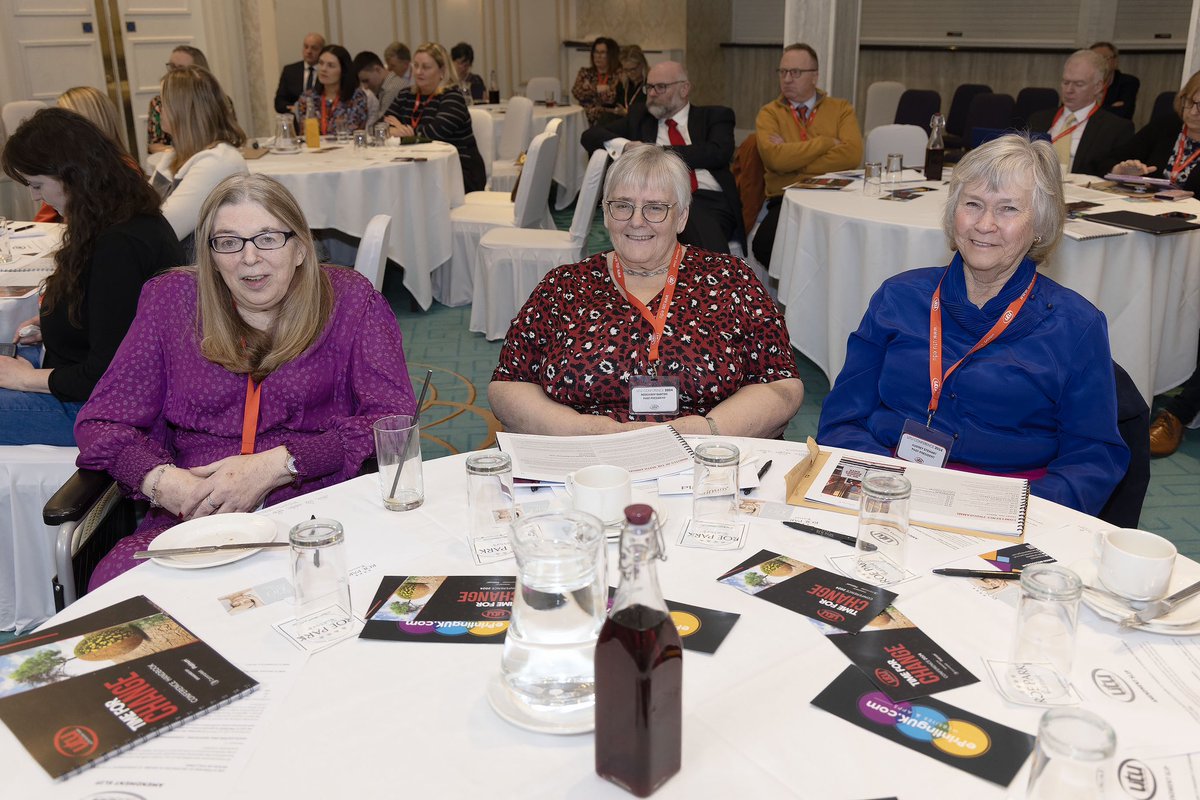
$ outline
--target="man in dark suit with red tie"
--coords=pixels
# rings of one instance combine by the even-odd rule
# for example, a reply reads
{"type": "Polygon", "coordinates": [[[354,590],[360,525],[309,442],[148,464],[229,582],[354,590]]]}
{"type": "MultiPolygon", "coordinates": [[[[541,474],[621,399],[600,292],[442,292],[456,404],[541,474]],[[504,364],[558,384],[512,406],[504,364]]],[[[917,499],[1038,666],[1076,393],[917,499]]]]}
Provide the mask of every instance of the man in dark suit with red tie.
{"type": "Polygon", "coordinates": [[[715,252],[728,252],[730,239],[743,239],[740,198],[729,167],[734,149],[734,112],[726,106],[692,106],[689,101],[691,87],[685,68],[680,64],[668,61],[657,64],[650,69],[645,84],[647,98],[645,104],[632,103],[628,115],[590,128],[580,138],[589,155],[603,146],[616,159],[628,147],[655,144],[674,151],[687,163],[692,175],[692,203],[688,221],[679,238],[682,242],[715,252]]]}
{"type": "Polygon", "coordinates": [[[282,69],[274,101],[275,111],[280,114],[289,113],[302,93],[316,85],[316,66],[320,51],[325,47],[325,39],[320,33],[309,33],[303,40],[302,60],[288,64],[282,69]]]}

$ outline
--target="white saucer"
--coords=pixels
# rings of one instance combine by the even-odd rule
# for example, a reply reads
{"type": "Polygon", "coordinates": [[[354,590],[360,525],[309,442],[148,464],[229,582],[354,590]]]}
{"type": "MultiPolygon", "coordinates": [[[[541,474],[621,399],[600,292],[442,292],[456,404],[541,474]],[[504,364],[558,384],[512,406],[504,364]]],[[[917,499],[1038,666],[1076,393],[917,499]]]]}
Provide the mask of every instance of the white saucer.
{"type": "MultiPolygon", "coordinates": [[[[151,551],[172,548],[227,544],[246,542],[274,541],[278,534],[278,528],[272,519],[251,513],[226,513],[197,518],[182,523],[164,532],[154,539],[147,549],[151,551]]],[[[261,548],[224,551],[191,555],[151,558],[155,562],[166,567],[185,569],[197,569],[218,566],[234,562],[259,552],[261,548]]]]}
{"type": "Polygon", "coordinates": [[[268,148],[268,151],[273,154],[290,155],[298,154],[302,152],[304,148],[298,148],[290,150],[278,149],[273,146],[268,148]]]}
{"type": "MultiPolygon", "coordinates": [[[[1185,602],[1171,612],[1151,622],[1132,626],[1136,629],[1167,635],[1192,635],[1200,633],[1200,603],[1193,599],[1185,602]]],[[[1127,618],[1137,609],[1143,608],[1148,603],[1131,601],[1127,604],[1116,599],[1085,590],[1082,596],[1083,603],[1105,619],[1118,622],[1127,618]]],[[[1183,588],[1200,579],[1200,566],[1178,559],[1167,590],[1168,595],[1183,588]]],[[[1108,591],[1097,575],[1097,562],[1092,558],[1069,564],[1070,569],[1076,572],[1085,585],[1108,591]]]]}
{"type": "Polygon", "coordinates": [[[535,716],[512,699],[500,676],[496,674],[487,683],[487,698],[492,708],[501,718],[520,728],[536,732],[563,735],[572,735],[588,733],[594,730],[594,705],[589,705],[585,708],[563,713],[560,717],[545,717],[535,716]]]}

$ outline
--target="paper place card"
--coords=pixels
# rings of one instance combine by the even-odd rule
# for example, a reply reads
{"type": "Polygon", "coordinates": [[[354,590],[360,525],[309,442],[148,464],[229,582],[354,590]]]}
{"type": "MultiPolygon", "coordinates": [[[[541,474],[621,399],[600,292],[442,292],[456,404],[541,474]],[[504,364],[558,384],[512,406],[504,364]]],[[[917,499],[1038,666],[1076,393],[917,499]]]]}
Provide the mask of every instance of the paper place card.
{"type": "Polygon", "coordinates": [[[881,553],[853,553],[843,555],[827,556],[828,561],[840,572],[846,576],[863,580],[874,585],[883,587],[897,585],[919,577],[917,573],[904,567],[900,567],[881,553]]]}
{"type": "Polygon", "coordinates": [[[717,550],[740,550],[744,545],[749,523],[726,523],[698,522],[694,519],[689,519],[683,529],[677,542],[680,546],[717,550]]]}
{"type": "Polygon", "coordinates": [[[282,620],[273,625],[274,629],[297,648],[310,654],[316,653],[356,636],[363,626],[362,620],[349,613],[341,605],[332,605],[300,618],[293,617],[282,620]]]}
{"type": "Polygon", "coordinates": [[[791,519],[794,509],[793,507],[785,503],[743,498],[738,501],[737,512],[745,516],[771,520],[784,520],[791,519]]]}
{"type": "Polygon", "coordinates": [[[509,538],[505,535],[474,538],[470,540],[470,548],[472,557],[476,565],[483,565],[513,558],[514,555],[509,538]]]}
{"type": "Polygon", "coordinates": [[[992,683],[1003,698],[1015,704],[1042,707],[1067,706],[1080,704],[1082,699],[1069,683],[1063,681],[1049,663],[1023,663],[984,659],[992,683]]]}

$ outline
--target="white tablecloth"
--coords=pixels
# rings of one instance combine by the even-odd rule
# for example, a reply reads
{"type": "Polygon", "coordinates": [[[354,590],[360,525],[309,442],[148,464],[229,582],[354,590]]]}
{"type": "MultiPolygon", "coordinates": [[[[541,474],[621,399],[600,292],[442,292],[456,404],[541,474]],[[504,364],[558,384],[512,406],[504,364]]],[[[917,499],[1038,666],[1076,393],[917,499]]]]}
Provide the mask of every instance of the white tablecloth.
{"type": "MultiPolygon", "coordinates": [[[[940,225],[947,187],[928,183],[938,189],[906,203],[863,197],[860,181],[840,191],[792,190],[786,192],[769,272],[777,280],[792,344],[816,363],[833,382],[843,366],[848,335],[857,329],[870,298],[884,279],[908,269],[948,264],[951,254],[940,225]]],[[[1134,231],[1120,236],[1081,241],[1066,238],[1039,271],[1087,298],[1106,314],[1113,357],[1129,373],[1147,401],[1186,380],[1195,369],[1200,318],[1200,231],[1160,236],[1134,231]]],[[[1091,212],[1125,209],[1150,214],[1176,209],[1200,215],[1200,201],[1133,203],[1118,197],[1091,212]]]]}
{"type": "MultiPolygon", "coordinates": [[[[551,119],[560,118],[564,121],[559,129],[559,146],[553,178],[559,189],[557,193],[556,206],[560,211],[572,203],[580,190],[586,167],[587,155],[579,140],[587,122],[582,107],[571,105],[547,107],[543,104],[535,104],[533,112],[531,134],[535,136],[542,132],[551,119]]],[[[505,117],[505,105],[483,105],[479,107],[488,109],[493,119],[494,151],[498,153],[505,117]]]]}
{"type": "Polygon", "coordinates": [[[335,229],[360,238],[371,218],[381,212],[392,215],[392,223],[386,249],[387,256],[404,267],[404,284],[423,309],[433,302],[430,274],[451,257],[451,228],[448,215],[450,209],[462,204],[464,195],[461,168],[456,149],[441,143],[366,150],[365,156],[346,145],[319,154],[305,150],[293,155],[270,154],[246,163],[253,174],[268,174],[283,183],[297,198],[311,227],[335,229]],[[394,162],[400,156],[424,157],[426,162],[394,162]]]}
{"type": "MultiPolygon", "coordinates": [[[[484,686],[499,671],[500,646],[349,640],[305,659],[269,627],[291,613],[287,600],[230,617],[217,597],[288,575],[287,551],[265,551],[225,567],[179,571],[147,563],[79,600],[58,621],[143,592],[233,661],[260,676],[269,662],[298,664],[294,687],[278,686],[243,767],[205,774],[150,767],[140,747],[58,785],[49,780],[6,729],[0,727],[0,763],[5,763],[5,792],[14,797],[82,798],[100,790],[133,792],[142,798],[374,797],[400,784],[409,795],[444,798],[626,798],[630,795],[594,776],[593,736],[554,737],[513,728],[491,711],[484,686]]],[[[715,581],[720,574],[764,547],[827,568],[826,556],[851,552],[836,542],[791,531],[775,521],[753,519],[745,549],[729,553],[686,548],[674,544],[691,503],[687,495],[654,501],[666,518],[667,561],[658,566],[662,589],[669,599],[742,614],[715,655],[684,652],[683,769],[654,795],[662,800],[747,796],[823,798],[903,797],[1000,798],[1005,790],[864,731],[811,706],[809,701],[849,663],[804,617],[715,581]]],[[[338,518],[345,527],[354,601],[361,610],[384,575],[514,574],[512,561],[475,568],[463,540],[465,454],[425,463],[426,504],[403,514],[383,511],[376,476],[366,476],[268,510],[282,536],[287,527],[314,514],[338,518]]],[[[1016,614],[1006,602],[978,594],[970,581],[927,575],[898,588],[897,606],[983,682],[935,695],[939,700],[1033,734],[1041,710],[1007,704],[988,683],[982,657],[1006,658],[1016,614]]],[[[1099,696],[1090,676],[1130,648],[1174,648],[1181,641],[1134,631],[1117,637],[1115,625],[1082,608],[1074,681],[1090,709],[1114,723],[1122,750],[1141,744],[1162,744],[1177,752],[1195,751],[1200,728],[1159,686],[1148,685],[1127,704],[1099,696]]],[[[1091,553],[1090,518],[1035,498],[1030,508],[1030,539],[1066,564],[1091,553]]],[[[739,440],[741,447],[775,459],[756,497],[778,501],[783,498],[785,473],[803,449],[795,442],[739,440]]],[[[827,527],[853,532],[854,517],[828,514],[827,527]]],[[[609,545],[609,581],[616,582],[615,546],[609,545]]],[[[1016,777],[1010,797],[1022,796],[1024,776],[1016,777]]],[[[234,714],[251,702],[241,699],[227,709],[234,714]]],[[[185,760],[182,752],[165,758],[172,766],[185,760]]],[[[187,735],[190,723],[167,737],[187,735]]],[[[976,553],[994,546],[980,541],[976,553]]]]}
{"type": "MultiPolygon", "coordinates": [[[[0,290],[12,291],[13,287],[34,287],[16,297],[0,296],[0,341],[10,341],[20,323],[38,314],[38,295],[36,288],[54,270],[54,263],[51,255],[34,256],[15,253],[12,261],[0,265],[0,290]]],[[[35,228],[18,232],[12,236],[12,246],[19,248],[43,241],[56,243],[61,226],[53,223],[38,223],[35,228]],[[52,238],[44,239],[34,233],[39,233],[52,238]]],[[[27,222],[14,221],[10,224],[15,228],[27,226],[27,222]]]]}

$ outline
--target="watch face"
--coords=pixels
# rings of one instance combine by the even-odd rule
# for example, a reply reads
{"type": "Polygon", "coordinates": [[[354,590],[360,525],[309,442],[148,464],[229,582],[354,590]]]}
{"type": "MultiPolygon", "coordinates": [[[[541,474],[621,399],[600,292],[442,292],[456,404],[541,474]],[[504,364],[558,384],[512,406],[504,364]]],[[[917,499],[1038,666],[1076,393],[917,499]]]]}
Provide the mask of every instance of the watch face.
{"type": "Polygon", "coordinates": [[[297,469],[294,456],[289,454],[285,466],[288,472],[293,476],[298,475],[298,469],[297,469]]]}

